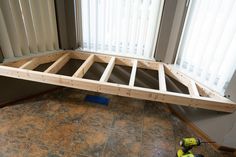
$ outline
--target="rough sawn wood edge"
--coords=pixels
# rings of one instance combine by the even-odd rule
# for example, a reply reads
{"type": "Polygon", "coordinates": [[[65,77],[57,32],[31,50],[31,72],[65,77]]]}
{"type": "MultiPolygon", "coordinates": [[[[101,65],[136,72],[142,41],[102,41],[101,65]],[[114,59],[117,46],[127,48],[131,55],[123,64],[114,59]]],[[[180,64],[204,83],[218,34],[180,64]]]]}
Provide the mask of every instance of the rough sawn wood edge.
{"type": "MultiPolygon", "coordinates": [[[[32,81],[67,87],[92,91],[135,98],[180,105],[225,112],[234,112],[236,108],[236,104],[229,100],[214,93],[210,90],[202,86],[197,82],[179,73],[169,65],[159,62],[142,60],[98,54],[75,51],[63,51],[65,52],[58,53],[37,57],[33,57],[7,63],[0,65],[0,75],[3,76],[32,81]],[[132,85],[125,85],[107,82],[114,66],[119,65],[129,66],[133,69],[141,68],[155,70],[159,72],[162,85],[160,90],[138,87],[132,85]],[[58,72],[70,59],[78,59],[85,60],[85,64],[83,64],[83,68],[78,71],[72,76],[65,76],[54,73],[58,72]],[[81,78],[94,62],[108,63],[107,67],[99,81],[81,78]],[[166,91],[165,73],[167,74],[186,86],[189,90],[191,94],[185,94],[166,91]],[[48,69],[43,72],[33,71],[32,69],[41,64],[48,63],[50,62],[55,62],[48,69]],[[203,93],[210,97],[203,97],[198,94],[203,93]],[[200,92],[197,86],[200,86],[202,90],[200,92]]],[[[132,73],[130,82],[134,82],[135,72],[132,73]]]]}

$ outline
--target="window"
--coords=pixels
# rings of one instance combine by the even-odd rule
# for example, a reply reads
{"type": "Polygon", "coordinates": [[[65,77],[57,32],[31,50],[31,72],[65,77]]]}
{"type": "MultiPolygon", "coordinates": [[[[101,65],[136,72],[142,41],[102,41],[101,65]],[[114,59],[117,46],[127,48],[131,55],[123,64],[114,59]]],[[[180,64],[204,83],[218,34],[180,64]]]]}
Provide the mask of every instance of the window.
{"type": "MultiPolygon", "coordinates": [[[[81,0],[82,16],[82,29],[83,43],[82,47],[84,50],[93,51],[118,55],[127,56],[146,59],[153,59],[154,53],[158,32],[162,12],[163,4],[164,0],[81,0]]],[[[81,25],[80,23],[77,24],[81,25]]]]}
{"type": "Polygon", "coordinates": [[[190,6],[185,24],[178,51],[178,56],[176,62],[177,67],[184,72],[188,74],[193,78],[220,93],[223,94],[236,68],[236,0],[227,0],[227,3],[221,0],[192,0],[190,6]]]}
{"type": "Polygon", "coordinates": [[[27,0],[16,0],[12,1],[8,0],[3,0],[5,1],[0,1],[0,46],[2,50],[5,59],[24,56],[34,53],[49,51],[59,49],[58,40],[56,19],[55,12],[54,0],[33,1],[27,0]]]}

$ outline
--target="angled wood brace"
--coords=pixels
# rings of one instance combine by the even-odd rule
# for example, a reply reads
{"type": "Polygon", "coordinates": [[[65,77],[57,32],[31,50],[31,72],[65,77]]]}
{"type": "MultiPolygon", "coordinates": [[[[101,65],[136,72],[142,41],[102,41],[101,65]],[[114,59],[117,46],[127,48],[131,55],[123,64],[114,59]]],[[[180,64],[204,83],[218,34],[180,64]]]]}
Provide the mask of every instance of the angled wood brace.
{"type": "Polygon", "coordinates": [[[111,94],[147,100],[155,101],[192,107],[225,112],[234,112],[236,108],[236,104],[228,99],[225,98],[213,91],[205,87],[201,84],[188,77],[174,68],[173,66],[158,62],[127,58],[123,57],[118,57],[78,51],[63,51],[55,53],[36,57],[31,57],[1,64],[0,67],[0,75],[3,76],[32,81],[68,87],[111,94]],[[159,90],[135,86],[136,73],[138,68],[154,70],[158,72],[159,90]],[[128,85],[107,82],[115,65],[120,65],[127,66],[132,68],[129,83],[128,85]],[[103,63],[107,63],[107,66],[99,81],[83,78],[83,77],[89,69],[95,62],[103,63]],[[83,64],[80,66],[72,76],[67,76],[56,74],[70,59],[75,59],[84,60],[83,64]],[[168,91],[166,83],[166,74],[187,87],[190,94],[186,94],[168,91]],[[39,66],[39,65],[54,62],[45,71],[41,72],[33,70],[39,66]]]}

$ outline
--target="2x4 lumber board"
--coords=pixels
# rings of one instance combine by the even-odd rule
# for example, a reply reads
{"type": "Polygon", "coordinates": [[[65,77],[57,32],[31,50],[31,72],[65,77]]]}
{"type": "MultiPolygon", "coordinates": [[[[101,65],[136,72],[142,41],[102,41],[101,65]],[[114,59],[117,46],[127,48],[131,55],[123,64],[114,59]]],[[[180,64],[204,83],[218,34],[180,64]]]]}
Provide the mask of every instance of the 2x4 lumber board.
{"type": "Polygon", "coordinates": [[[151,61],[139,60],[139,68],[147,69],[154,70],[158,70],[159,66],[160,63],[155,61],[151,61]]]}
{"type": "Polygon", "coordinates": [[[192,80],[191,80],[189,85],[188,88],[189,92],[191,96],[195,96],[199,97],[200,96],[195,82],[192,80]]]}
{"type": "Polygon", "coordinates": [[[32,59],[27,62],[18,68],[22,69],[25,69],[32,70],[36,68],[39,64],[38,60],[39,59],[36,58],[32,59]]]}
{"type": "Polygon", "coordinates": [[[39,58],[37,57],[41,65],[42,64],[53,62],[57,60],[59,60],[57,59],[61,57],[66,54],[68,53],[63,52],[62,53],[52,54],[40,57],[39,58]]]}
{"type": "MultiPolygon", "coordinates": [[[[165,65],[166,72],[167,74],[175,79],[186,86],[186,87],[190,87],[189,86],[191,83],[191,78],[188,77],[184,74],[176,70],[172,67],[168,65],[165,65]]],[[[199,88],[199,92],[201,93],[205,93],[201,95],[208,96],[210,96],[212,98],[221,99],[221,96],[218,96],[214,95],[210,92],[207,92],[203,89],[205,88],[199,88]]],[[[196,85],[198,86],[197,82],[196,85]]],[[[190,88],[189,92],[191,90],[190,88]]]]}
{"type": "Polygon", "coordinates": [[[209,89],[203,85],[197,82],[196,81],[196,85],[198,90],[200,94],[204,96],[208,96],[215,99],[218,99],[226,101],[232,101],[228,99],[213,91],[209,89]]]}
{"type": "Polygon", "coordinates": [[[187,87],[188,87],[189,83],[190,85],[190,80],[185,78],[185,77],[182,76],[184,75],[179,76],[177,72],[176,74],[168,65],[164,64],[164,69],[166,74],[167,74],[171,77],[175,79],[177,81],[181,83],[187,87]]]}
{"type": "MultiPolygon", "coordinates": [[[[196,89],[191,89],[191,86],[193,79],[192,79],[179,71],[178,71],[174,68],[169,65],[165,65],[165,70],[167,74],[178,81],[183,84],[184,84],[187,88],[188,86],[189,92],[193,92],[189,94],[191,95],[194,96],[193,90],[194,90],[196,89]]],[[[229,101],[229,100],[213,92],[211,92],[206,88],[202,87],[204,86],[200,84],[196,82],[195,81],[196,86],[200,88],[197,88],[197,92],[198,90],[200,94],[204,96],[208,96],[215,99],[220,100],[229,101]]]]}
{"type": "MultiPolygon", "coordinates": [[[[50,54],[39,56],[37,58],[39,66],[41,64],[43,64],[55,61],[56,60],[61,56],[64,54],[65,54],[65,52],[61,52],[61,50],[59,54],[59,52],[54,54],[50,54]]],[[[31,60],[35,58],[33,57],[28,57],[30,58],[26,58],[21,60],[11,62],[7,62],[2,64],[3,65],[14,67],[19,67],[19,68],[26,63],[31,60]]]]}
{"type": "Polygon", "coordinates": [[[63,51],[56,51],[58,52],[50,53],[40,53],[36,55],[31,55],[22,57],[18,57],[14,59],[10,59],[3,62],[5,63],[1,64],[4,65],[14,67],[18,67],[22,66],[22,65],[30,60],[35,58],[37,57],[39,61],[43,62],[39,64],[42,64],[47,63],[51,61],[54,61],[65,53],[67,52],[63,51]]]}
{"type": "MultiPolygon", "coordinates": [[[[136,59],[139,61],[138,68],[148,69],[153,70],[157,70],[159,65],[159,62],[153,61],[144,60],[140,59],[136,59]]],[[[119,65],[132,67],[133,65],[133,60],[132,58],[122,57],[115,57],[116,59],[116,65],[119,65]]],[[[95,62],[104,63],[109,63],[111,56],[107,55],[99,54],[95,54],[95,62]]],[[[86,60],[81,57],[81,56],[86,55],[92,54],[90,53],[92,52],[88,52],[72,51],[73,55],[71,56],[75,59],[81,59],[86,60]]]]}
{"type": "MultiPolygon", "coordinates": [[[[190,118],[186,115],[182,114],[182,113],[177,111],[170,106],[169,107],[170,111],[183,121],[183,122],[193,130],[194,130],[194,132],[199,136],[197,137],[202,137],[200,138],[205,140],[203,141],[214,141],[204,132],[195,124],[194,123],[194,122],[188,119],[190,118]]],[[[219,144],[215,143],[210,143],[213,147],[215,150],[219,150],[217,149],[221,146],[219,144]]]]}
{"type": "MultiPolygon", "coordinates": [[[[61,56],[66,53],[69,53],[71,56],[71,58],[76,59],[85,60],[93,53],[89,52],[71,51],[58,51],[60,52],[56,52],[53,54],[48,54],[41,56],[37,56],[38,60],[39,58],[40,64],[42,64],[52,62],[56,60],[61,56]]],[[[139,61],[138,68],[148,69],[153,70],[157,70],[159,65],[159,62],[137,59],[139,61]]],[[[133,59],[125,57],[116,57],[116,64],[119,65],[132,67],[133,65],[133,59]]],[[[104,63],[109,63],[111,56],[107,55],[99,54],[95,54],[95,62],[104,63]]],[[[31,59],[35,58],[31,56],[32,57],[30,57],[17,61],[5,63],[3,65],[18,67],[20,66],[31,59]]]]}
{"type": "Polygon", "coordinates": [[[103,74],[100,79],[101,82],[107,82],[107,80],[108,80],[113,69],[115,64],[115,60],[116,58],[115,57],[111,57],[111,58],[108,65],[107,66],[103,74]]]}
{"type": "Polygon", "coordinates": [[[162,91],[166,91],[167,90],[166,86],[165,73],[163,64],[159,64],[159,68],[158,72],[159,76],[158,74],[159,78],[159,89],[162,91]]]}
{"type": "Polygon", "coordinates": [[[96,55],[92,54],[86,59],[86,60],[74,74],[73,77],[77,77],[82,78],[88,70],[92,65],[94,62],[94,56],[96,55]]]}
{"type": "Polygon", "coordinates": [[[119,65],[131,67],[133,66],[133,60],[131,60],[128,58],[116,58],[116,64],[119,65]]]}
{"type": "Polygon", "coordinates": [[[66,76],[56,74],[46,73],[35,71],[23,69],[11,68],[13,67],[0,66],[0,75],[4,76],[9,77],[27,80],[45,83],[49,84],[62,86],[74,88],[79,89],[99,92],[129,97],[140,99],[162,102],[181,105],[212,110],[226,112],[230,112],[230,113],[234,112],[236,108],[236,104],[210,98],[202,97],[192,97],[186,94],[176,93],[166,91],[166,92],[158,90],[150,89],[139,87],[131,87],[127,85],[124,85],[106,82],[101,82],[94,80],[90,80],[81,78],[77,78],[66,76]]]}
{"type": "Polygon", "coordinates": [[[74,59],[85,60],[93,53],[83,53],[72,51],[67,52],[70,53],[71,53],[71,58],[74,59]]]}
{"type": "Polygon", "coordinates": [[[24,59],[26,60],[20,60],[11,62],[3,63],[0,65],[11,66],[9,67],[14,67],[18,68],[26,63],[32,59],[26,59],[28,60],[24,59]]]}
{"type": "MultiPolygon", "coordinates": [[[[232,101],[222,96],[216,92],[212,90],[211,90],[200,83],[194,80],[198,90],[200,94],[204,95],[205,96],[209,96],[210,98],[214,98],[214,99],[223,101],[228,102],[232,102],[232,101]]],[[[191,78],[179,71],[175,68],[169,65],[165,66],[172,71],[171,72],[177,77],[181,79],[179,80],[188,87],[189,83],[190,85],[191,83],[190,81],[194,79],[191,78]]]]}
{"type": "Polygon", "coordinates": [[[135,82],[137,67],[138,62],[135,58],[135,60],[133,60],[133,65],[130,78],[129,85],[129,86],[133,87],[135,82]]]}
{"type": "Polygon", "coordinates": [[[69,61],[70,57],[69,53],[67,53],[65,54],[58,59],[55,61],[57,62],[55,62],[44,71],[46,73],[56,73],[69,61]]]}

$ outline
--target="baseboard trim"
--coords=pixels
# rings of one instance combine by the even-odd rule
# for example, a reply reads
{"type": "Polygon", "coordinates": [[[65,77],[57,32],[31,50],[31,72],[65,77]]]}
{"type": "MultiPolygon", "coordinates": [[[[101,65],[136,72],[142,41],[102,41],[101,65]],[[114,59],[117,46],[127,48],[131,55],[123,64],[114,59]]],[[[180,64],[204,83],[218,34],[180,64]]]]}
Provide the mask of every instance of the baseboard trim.
{"type": "MultiPolygon", "coordinates": [[[[179,119],[180,119],[194,132],[200,137],[205,140],[208,141],[214,141],[211,138],[198,127],[193,123],[186,117],[181,114],[175,110],[168,104],[167,104],[172,114],[176,115],[179,119]]],[[[236,156],[236,148],[226,147],[228,146],[223,146],[217,143],[210,143],[211,146],[217,151],[223,151],[230,152],[234,153],[234,156],[236,156]]]]}
{"type": "Polygon", "coordinates": [[[9,106],[14,105],[19,102],[26,100],[32,99],[38,96],[52,92],[58,90],[62,88],[63,87],[56,87],[52,89],[51,89],[41,92],[40,92],[36,94],[30,95],[23,98],[18,99],[11,101],[1,104],[0,103],[0,108],[2,108],[6,106],[9,106]]]}

